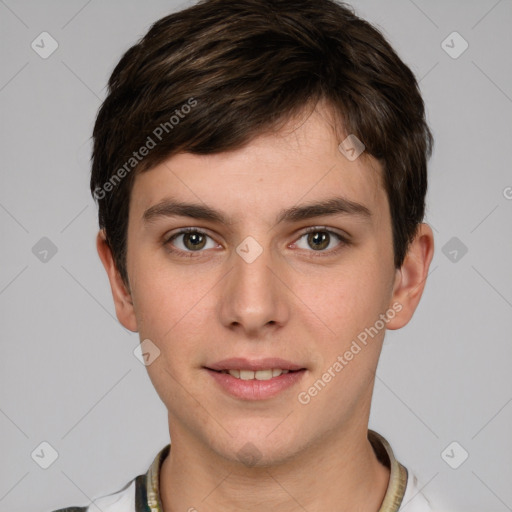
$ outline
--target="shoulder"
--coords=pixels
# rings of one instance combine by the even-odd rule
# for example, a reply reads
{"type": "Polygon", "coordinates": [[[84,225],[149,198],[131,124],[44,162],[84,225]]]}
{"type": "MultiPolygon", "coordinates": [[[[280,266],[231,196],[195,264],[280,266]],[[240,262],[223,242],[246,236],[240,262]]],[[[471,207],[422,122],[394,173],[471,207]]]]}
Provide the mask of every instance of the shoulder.
{"type": "Polygon", "coordinates": [[[138,512],[145,509],[140,507],[146,496],[145,475],[139,475],[128,483],[120,490],[114,493],[95,499],[91,504],[84,506],[75,506],[58,509],[52,512],[91,512],[99,510],[103,512],[138,512]]]}

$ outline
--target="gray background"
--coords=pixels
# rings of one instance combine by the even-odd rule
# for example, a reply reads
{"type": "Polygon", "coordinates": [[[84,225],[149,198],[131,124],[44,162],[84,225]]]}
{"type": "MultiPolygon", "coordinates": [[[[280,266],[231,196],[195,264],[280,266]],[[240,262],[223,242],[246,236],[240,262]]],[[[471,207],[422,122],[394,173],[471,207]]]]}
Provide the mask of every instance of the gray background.
{"type": "MultiPolygon", "coordinates": [[[[86,504],[93,498],[119,490],[130,479],[145,471],[158,450],[169,441],[166,411],[152,387],[144,367],[133,355],[139,335],[126,331],[116,320],[107,279],[95,250],[96,209],[88,189],[91,131],[108,77],[123,52],[147,31],[153,21],[191,2],[118,0],[28,1],[0,0],[0,119],[1,163],[0,210],[1,236],[0,271],[1,351],[0,424],[1,434],[0,511],[17,512],[45,511],[64,506],[86,504]],[[30,455],[45,440],[58,452],[58,459],[47,469],[42,469],[30,455]],[[45,60],[30,47],[44,30],[50,33],[60,46],[45,60]],[[42,253],[49,241],[38,242],[43,236],[51,240],[58,252],[42,253]]],[[[399,460],[415,472],[426,495],[449,511],[512,511],[512,379],[510,369],[512,358],[512,180],[510,151],[512,140],[512,2],[508,0],[453,1],[399,0],[357,0],[353,4],[359,14],[378,25],[419,78],[437,145],[431,162],[427,220],[435,230],[436,250],[424,296],[413,321],[401,331],[388,332],[378,373],[370,426],[388,438],[399,460]],[[456,30],[470,46],[456,59],[445,51],[460,52],[462,40],[445,38],[456,30]],[[454,440],[459,444],[443,458],[441,454],[454,440]],[[470,456],[461,464],[464,448],[470,456]]]]}

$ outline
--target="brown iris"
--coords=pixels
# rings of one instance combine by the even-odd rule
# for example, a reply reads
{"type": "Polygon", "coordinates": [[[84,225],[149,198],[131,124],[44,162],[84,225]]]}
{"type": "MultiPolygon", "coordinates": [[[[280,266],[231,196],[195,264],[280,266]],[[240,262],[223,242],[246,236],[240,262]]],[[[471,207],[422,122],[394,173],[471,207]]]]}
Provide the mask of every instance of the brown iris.
{"type": "Polygon", "coordinates": [[[190,233],[183,233],[183,242],[186,248],[194,251],[201,249],[205,246],[206,242],[206,236],[196,232],[190,233]]]}
{"type": "Polygon", "coordinates": [[[320,231],[315,232],[308,233],[308,243],[313,249],[318,250],[325,249],[329,245],[330,237],[328,233],[320,231]]]}

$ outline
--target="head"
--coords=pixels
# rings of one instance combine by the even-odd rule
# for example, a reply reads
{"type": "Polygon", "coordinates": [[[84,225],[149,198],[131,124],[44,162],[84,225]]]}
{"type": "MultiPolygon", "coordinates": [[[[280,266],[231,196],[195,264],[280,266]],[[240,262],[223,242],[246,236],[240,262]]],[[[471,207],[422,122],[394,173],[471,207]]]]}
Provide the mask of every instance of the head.
{"type": "Polygon", "coordinates": [[[414,76],[376,29],[356,16],[348,7],[329,0],[207,0],[157,21],[140,41],[125,53],[109,79],[109,91],[95,121],[91,190],[99,205],[98,251],[108,273],[120,322],[157,346],[161,354],[147,369],[170,414],[171,436],[193,438],[232,460],[247,441],[258,447],[262,461],[283,460],[329,433],[367,422],[373,378],[386,329],[398,329],[409,321],[420,299],[433,249],[432,232],[423,221],[432,137],[425,120],[424,105],[414,76]],[[274,396],[259,400],[234,398],[221,391],[211,373],[218,362],[235,356],[247,359],[281,358],[302,368],[300,383],[274,396]],[[344,148],[361,141],[365,150],[355,159],[338,147],[344,148]],[[293,406],[295,418],[268,435],[293,406]],[[193,227],[196,231],[183,234],[180,229],[193,227]]]}

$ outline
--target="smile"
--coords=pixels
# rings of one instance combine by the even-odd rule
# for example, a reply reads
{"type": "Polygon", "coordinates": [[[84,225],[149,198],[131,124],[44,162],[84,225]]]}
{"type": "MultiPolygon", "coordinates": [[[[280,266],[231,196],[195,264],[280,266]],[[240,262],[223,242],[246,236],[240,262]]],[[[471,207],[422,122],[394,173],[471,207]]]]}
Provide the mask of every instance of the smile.
{"type": "Polygon", "coordinates": [[[256,401],[270,399],[277,396],[294,387],[299,385],[306,373],[306,369],[304,368],[294,370],[278,368],[272,368],[252,370],[235,368],[231,369],[223,369],[215,370],[211,368],[204,368],[211,377],[213,381],[216,385],[214,389],[217,389],[230,396],[240,400],[251,401],[256,401]]]}
{"type": "Polygon", "coordinates": [[[245,380],[258,380],[262,381],[269,380],[272,378],[280,376],[282,374],[287,374],[290,370],[283,369],[277,368],[272,369],[267,369],[254,371],[250,370],[237,369],[227,370],[222,370],[220,373],[228,374],[238,379],[245,380]]]}

